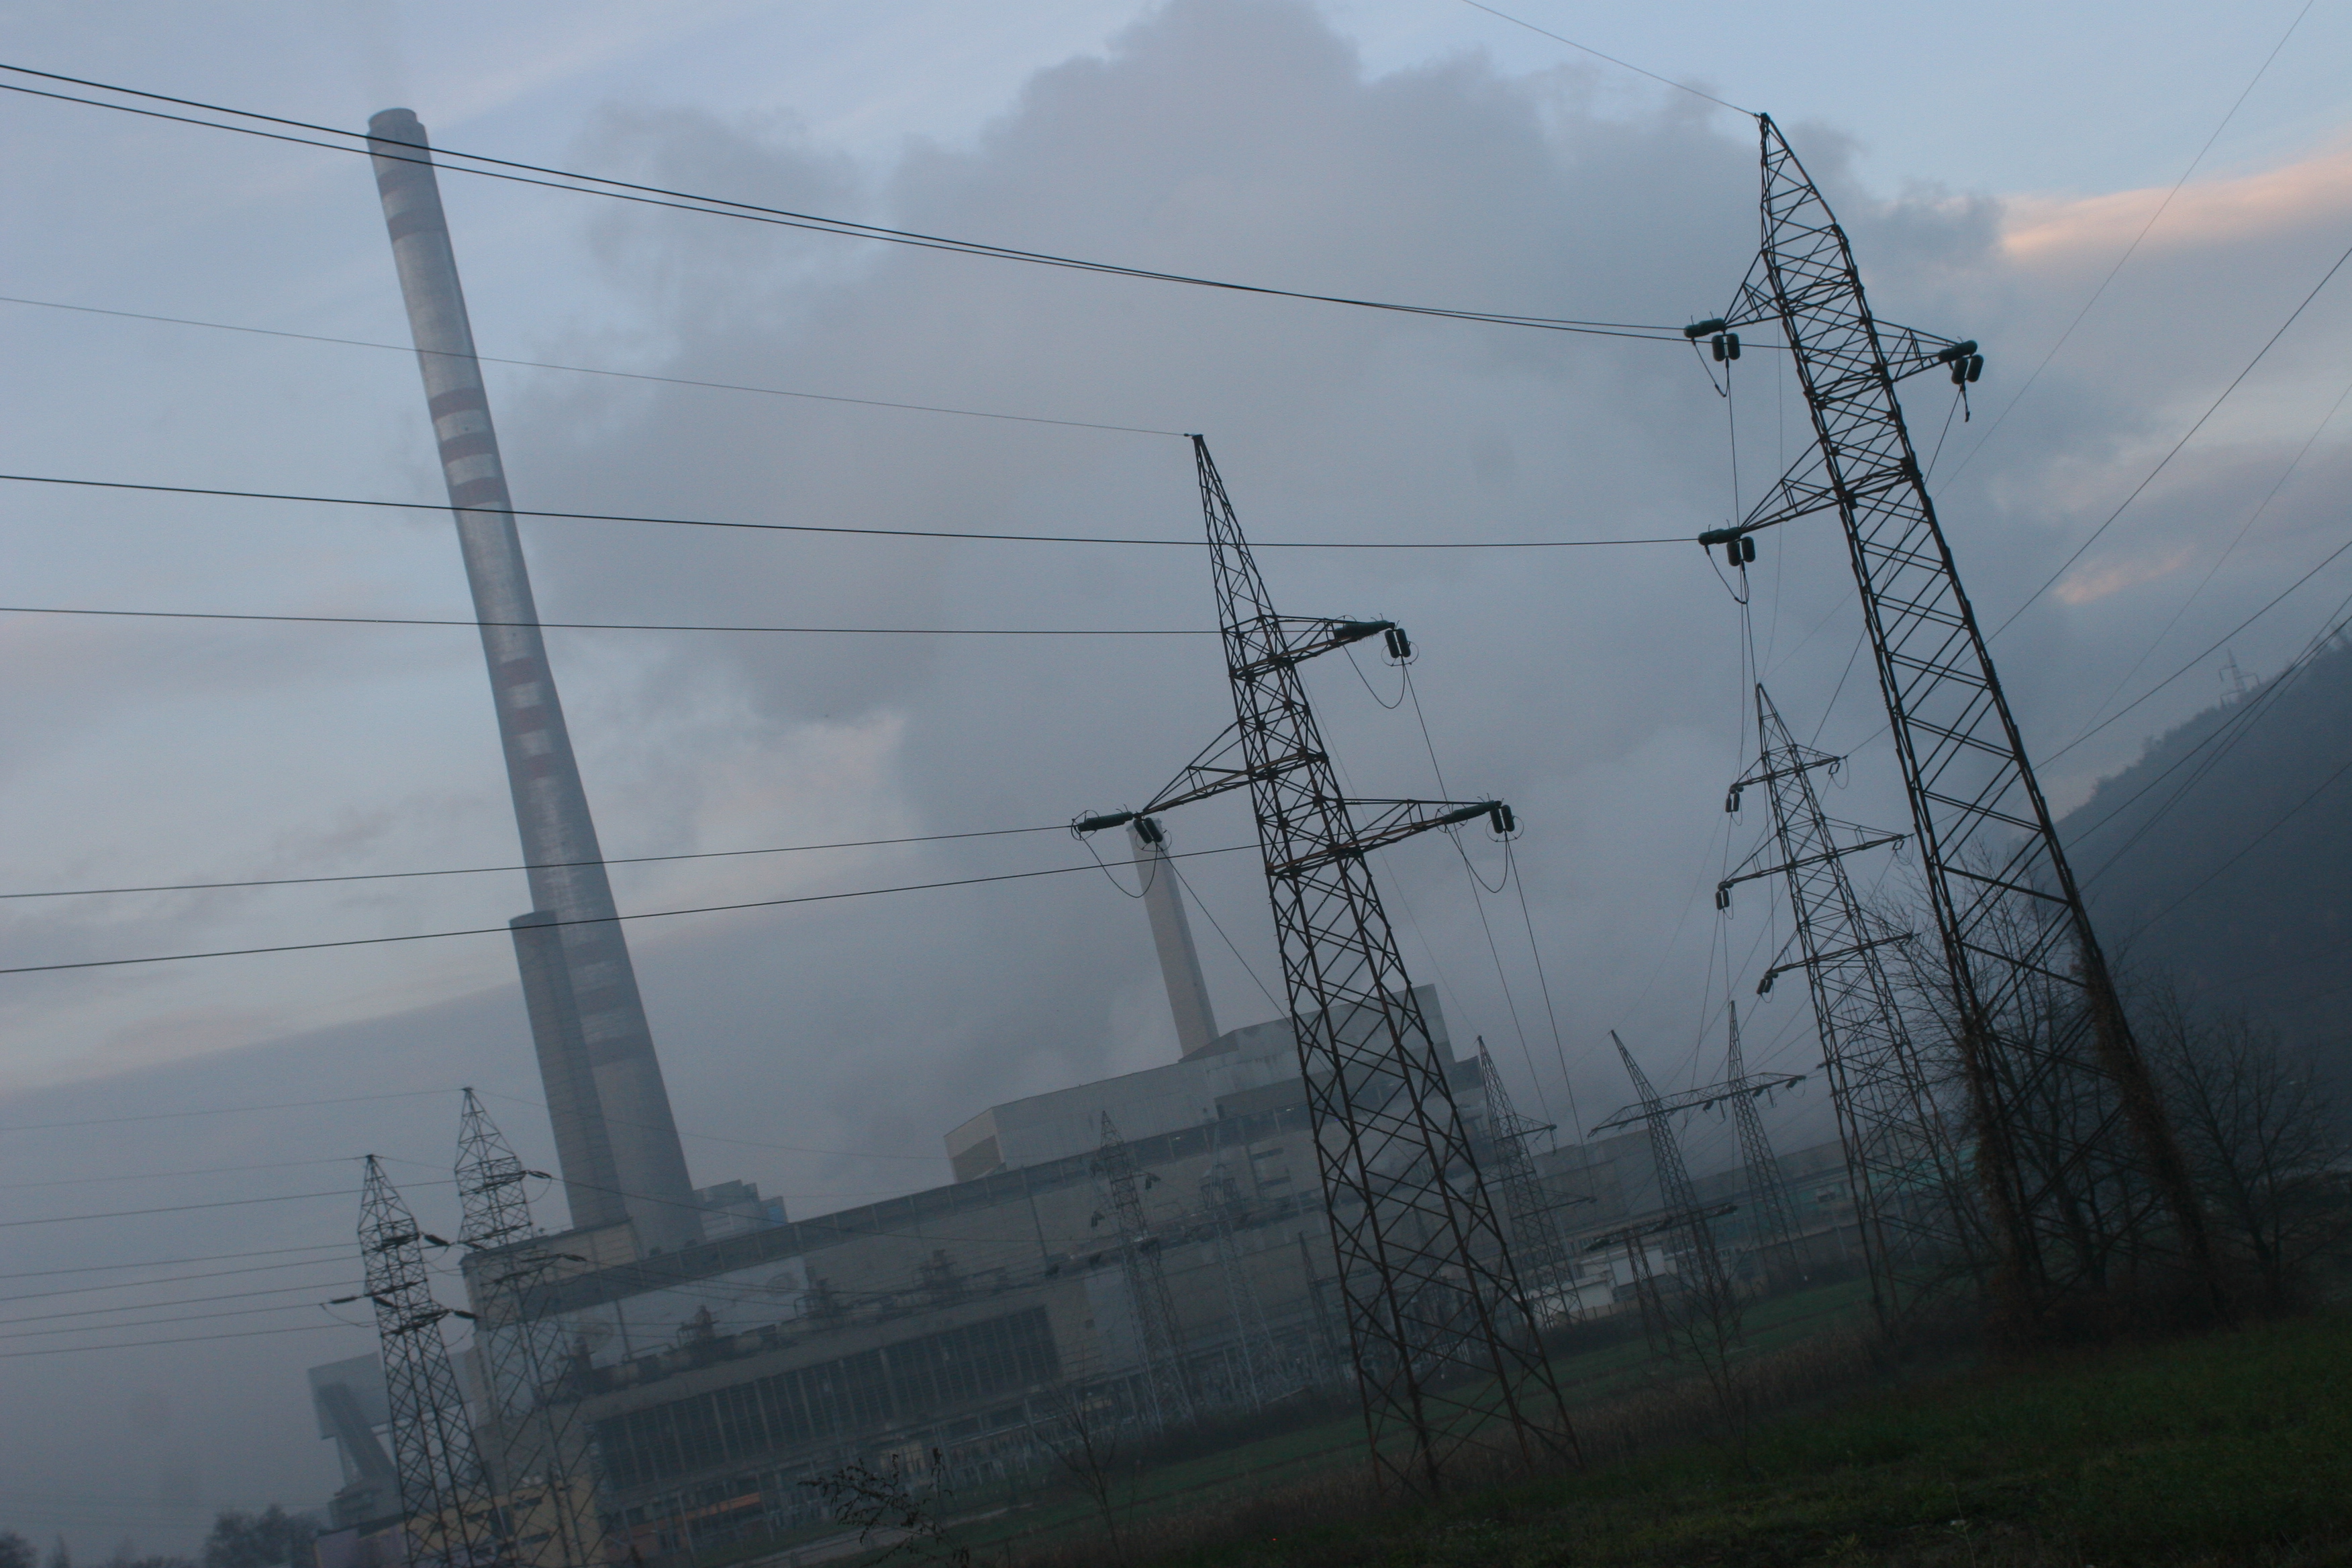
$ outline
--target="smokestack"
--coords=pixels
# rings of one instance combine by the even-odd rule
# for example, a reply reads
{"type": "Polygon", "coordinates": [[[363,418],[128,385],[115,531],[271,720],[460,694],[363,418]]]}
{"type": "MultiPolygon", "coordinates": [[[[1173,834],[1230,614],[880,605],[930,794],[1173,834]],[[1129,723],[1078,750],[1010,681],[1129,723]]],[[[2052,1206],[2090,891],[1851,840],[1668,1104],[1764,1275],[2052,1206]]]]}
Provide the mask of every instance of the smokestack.
{"type": "Polygon", "coordinates": [[[585,1227],[632,1220],[642,1250],[668,1250],[700,1238],[699,1214],[545,650],[425,132],[412,110],[394,108],[370,120],[374,168],[486,655],[534,910],[512,922],[525,994],[573,1225],[585,1227]]]}
{"type": "Polygon", "coordinates": [[[1181,1057],[1188,1058],[1205,1050],[1218,1037],[1212,1005],[1181,899],[1180,884],[1168,857],[1164,832],[1155,818],[1139,817],[1128,823],[1128,830],[1179,1039],[1181,1057]]]}

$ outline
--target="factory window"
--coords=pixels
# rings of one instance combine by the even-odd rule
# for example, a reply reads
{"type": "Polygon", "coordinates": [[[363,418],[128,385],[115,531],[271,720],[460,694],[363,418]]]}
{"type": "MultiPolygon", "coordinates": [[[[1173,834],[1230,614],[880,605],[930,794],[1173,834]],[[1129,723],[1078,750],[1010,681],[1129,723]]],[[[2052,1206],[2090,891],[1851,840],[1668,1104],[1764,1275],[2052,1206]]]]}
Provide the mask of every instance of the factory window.
{"type": "Polygon", "coordinates": [[[887,1346],[625,1414],[596,1424],[596,1436],[614,1485],[626,1489],[819,1441],[840,1433],[887,1426],[1058,1376],[1058,1363],[1044,1309],[1034,1308],[1005,1317],[907,1340],[887,1346]]]}

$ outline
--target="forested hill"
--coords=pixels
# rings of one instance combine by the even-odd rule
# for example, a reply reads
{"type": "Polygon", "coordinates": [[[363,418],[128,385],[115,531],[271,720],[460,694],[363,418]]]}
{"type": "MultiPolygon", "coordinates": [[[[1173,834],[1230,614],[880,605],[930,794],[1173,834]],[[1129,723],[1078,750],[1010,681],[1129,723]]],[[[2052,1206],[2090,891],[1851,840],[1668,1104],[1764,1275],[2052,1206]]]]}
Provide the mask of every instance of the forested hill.
{"type": "Polygon", "coordinates": [[[2168,968],[2190,995],[2274,1023],[2293,1044],[2315,1048],[2342,1076],[2352,1055],[2352,645],[2339,639],[2297,670],[2223,702],[2155,741],[2139,762],[2102,783],[2089,801],[2059,823],[2105,945],[2128,969],[2168,968]]]}

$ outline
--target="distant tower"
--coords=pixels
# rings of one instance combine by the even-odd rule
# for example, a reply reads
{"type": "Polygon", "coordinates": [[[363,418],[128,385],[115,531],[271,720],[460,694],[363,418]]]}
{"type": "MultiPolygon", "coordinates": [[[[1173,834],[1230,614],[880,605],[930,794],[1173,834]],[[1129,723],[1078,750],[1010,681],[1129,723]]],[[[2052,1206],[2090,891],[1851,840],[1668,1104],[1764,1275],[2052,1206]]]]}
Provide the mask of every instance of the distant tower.
{"type": "Polygon", "coordinates": [[[1169,1000],[1177,1028],[1181,1057],[1190,1058],[1207,1048],[1218,1036],[1213,1008],[1183,904],[1181,882],[1169,858],[1164,829],[1157,818],[1139,816],[1127,826],[1169,1000]]]}
{"type": "Polygon", "coordinates": [[[360,1234],[365,1299],[373,1304],[385,1376],[390,1421],[410,1568],[481,1568],[505,1560],[507,1544],[478,1454],[467,1407],[448,1355],[441,1324],[450,1311],[436,1300],[423,1249],[427,1238],[373,1154],[365,1159],[360,1234]]]}
{"type": "Polygon", "coordinates": [[[700,1238],[700,1216],[544,647],[426,139],[412,110],[383,110],[369,122],[376,176],[486,654],[534,909],[511,924],[572,1224],[584,1228],[633,1220],[641,1249],[669,1250],[700,1238]]]}

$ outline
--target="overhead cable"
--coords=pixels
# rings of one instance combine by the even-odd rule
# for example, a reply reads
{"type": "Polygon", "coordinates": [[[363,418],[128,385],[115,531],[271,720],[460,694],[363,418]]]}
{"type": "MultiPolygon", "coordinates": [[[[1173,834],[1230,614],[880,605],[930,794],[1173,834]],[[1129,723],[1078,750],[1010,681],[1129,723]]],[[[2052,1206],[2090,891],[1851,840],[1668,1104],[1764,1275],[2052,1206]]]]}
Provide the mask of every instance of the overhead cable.
{"type": "Polygon", "coordinates": [[[1462,0],[1475,9],[1659,83],[1753,119],[1757,113],[1682,81],[1676,80],[1496,9],[1475,0],[1462,0]]]}
{"type": "Polygon", "coordinates": [[[185,883],[58,889],[0,893],[0,900],[32,899],[229,889],[260,887],[292,886],[573,868],[588,866],[613,867],[917,844],[1066,831],[1066,823],[1048,826],[912,836],[889,838],[650,856],[608,858],[582,861],[502,864],[491,866],[185,883]]]}
{"type": "Polygon", "coordinates": [[[446,172],[777,226],[926,249],[1255,296],[1345,306],[1408,315],[1563,332],[1682,343],[1681,329],[1664,325],[1559,318],[1409,304],[1217,279],[877,226],[439,147],[413,154],[393,150],[404,144],[371,140],[367,133],[1,63],[0,71],[345,139],[356,146],[299,136],[1,82],[0,87],[20,94],[362,156],[432,164],[446,172]]]}
{"type": "MultiPolygon", "coordinates": [[[[727,521],[659,516],[511,509],[509,516],[560,521],[603,521],[761,531],[1021,542],[1189,548],[1206,548],[1202,538],[1061,535],[727,521]]],[[[0,473],[0,481],[154,493],[371,508],[409,511],[445,512],[453,510],[449,503],[366,499],[9,473],[0,473]]],[[[1686,537],[1590,540],[1356,542],[1294,541],[1256,544],[1257,548],[1361,550],[1506,550],[1638,545],[1688,545],[1686,537]]]]}
{"type": "Polygon", "coordinates": [[[150,610],[0,605],[0,614],[100,617],[362,626],[400,626],[478,628],[530,626],[542,629],[822,635],[951,637],[1217,637],[1217,628],[1067,628],[1036,627],[980,628],[687,624],[535,621],[488,621],[469,617],[439,617],[343,616],[150,610]]]}
{"type": "MultiPolygon", "coordinates": [[[[475,353],[464,356],[478,363],[651,383],[668,385],[879,408],[1108,432],[1176,437],[1183,434],[1176,431],[932,405],[851,396],[475,353]]],[[[342,346],[352,346],[418,356],[440,353],[406,344],[384,342],[0,295],[0,302],[155,323],[161,323],[342,346]]]]}
{"type": "MultiPolygon", "coordinates": [[[[211,951],[0,967],[0,975],[126,967],[173,962],[383,945],[473,936],[512,936],[511,927],[502,925],[211,951]]],[[[898,893],[1035,879],[1098,869],[1094,864],[1063,867],[921,883],[604,916],[548,921],[541,929],[789,906],[898,893]]],[[[1236,852],[1258,847],[1246,845],[1184,852],[1184,858],[1236,852]]]]}
{"type": "Polygon", "coordinates": [[[2307,0],[2198,152],[2034,369],[1948,478],[1956,479],[1997,433],[2011,412],[2019,405],[2158,223],[2208,154],[2316,2],[2307,0]]]}
{"type": "Polygon", "coordinates": [[[2352,247],[2347,247],[2284,320],[2191,426],[2181,435],[2107,517],[2092,532],[2045,581],[2015,607],[1987,639],[1997,638],[2034,602],[2055,584],[2153,482],[2252,372],[2344,266],[2352,260],[2352,247]]]}

